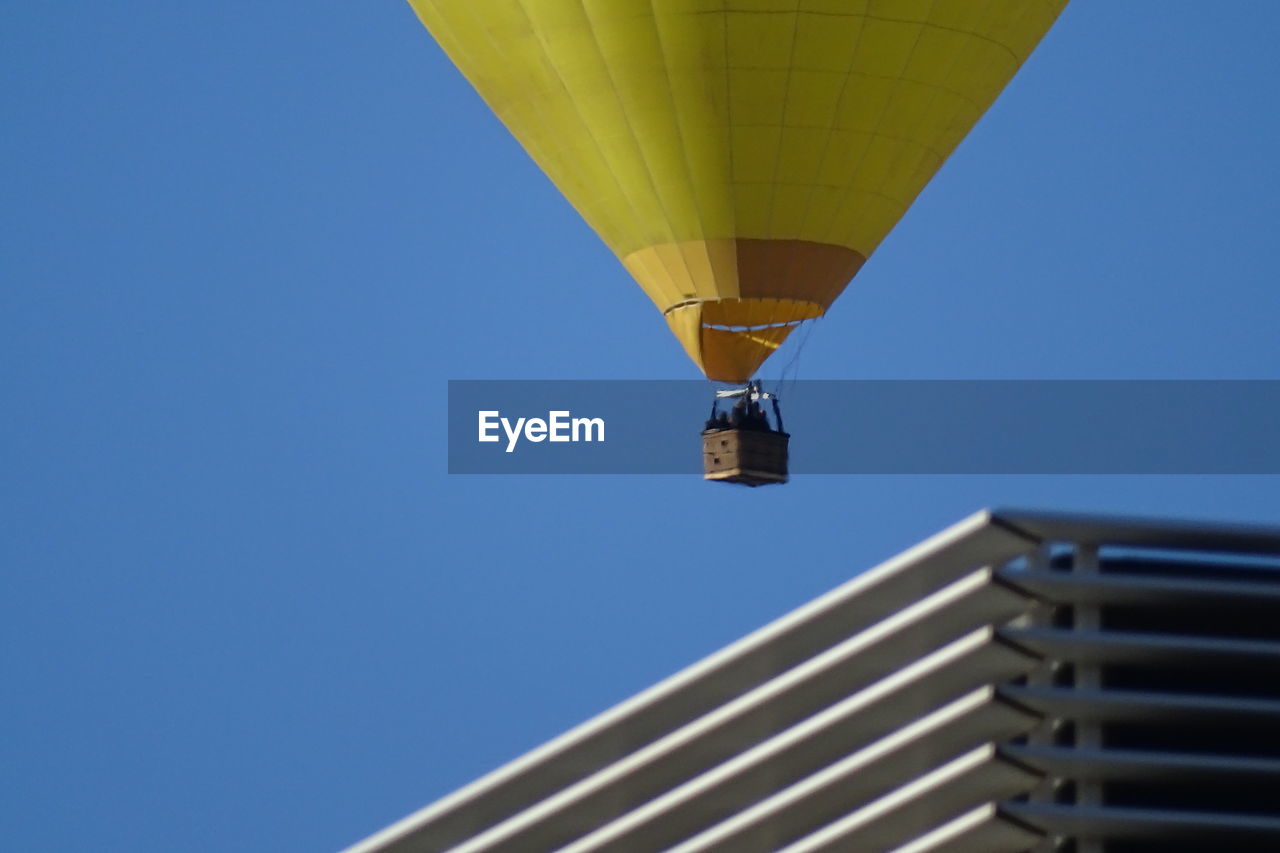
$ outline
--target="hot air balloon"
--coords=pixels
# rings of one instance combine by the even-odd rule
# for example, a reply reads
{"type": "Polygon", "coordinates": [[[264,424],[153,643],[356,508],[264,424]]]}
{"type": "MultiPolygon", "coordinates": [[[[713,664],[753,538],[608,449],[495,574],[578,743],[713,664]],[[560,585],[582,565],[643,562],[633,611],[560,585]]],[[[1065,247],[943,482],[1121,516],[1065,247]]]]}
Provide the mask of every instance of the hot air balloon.
{"type": "Polygon", "coordinates": [[[613,251],[656,305],[693,361],[711,379],[744,383],[800,322],[822,316],[1019,68],[1066,4],[1066,0],[409,0],[428,30],[521,144],[613,251]]]}
{"type": "Polygon", "coordinates": [[[798,325],[823,315],[1027,58],[1068,0],[409,0],[417,14],[457,67],[648,294],[692,360],[710,380],[745,383],[798,325]]]}

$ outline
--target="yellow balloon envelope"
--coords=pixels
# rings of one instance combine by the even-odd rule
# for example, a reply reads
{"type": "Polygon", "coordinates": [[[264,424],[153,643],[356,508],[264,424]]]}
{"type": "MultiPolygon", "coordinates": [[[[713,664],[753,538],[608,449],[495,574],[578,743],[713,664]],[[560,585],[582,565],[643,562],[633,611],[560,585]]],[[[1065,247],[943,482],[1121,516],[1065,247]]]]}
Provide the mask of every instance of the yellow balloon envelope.
{"type": "Polygon", "coordinates": [[[409,0],[433,36],[538,164],[615,253],[664,315],[687,352],[709,378],[734,382],[747,380],[799,323],[823,314],[1020,67],[1068,0],[409,0]]]}

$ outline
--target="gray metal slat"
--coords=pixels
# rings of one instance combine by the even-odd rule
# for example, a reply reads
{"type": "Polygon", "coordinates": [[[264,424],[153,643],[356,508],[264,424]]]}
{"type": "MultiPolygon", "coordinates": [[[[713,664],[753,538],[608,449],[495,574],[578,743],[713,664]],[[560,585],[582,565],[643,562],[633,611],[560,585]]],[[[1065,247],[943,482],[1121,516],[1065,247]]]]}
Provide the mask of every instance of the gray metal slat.
{"type": "Polygon", "coordinates": [[[763,685],[456,846],[457,852],[504,851],[518,853],[559,848],[647,801],[768,738],[939,647],[976,626],[1006,620],[1026,607],[1027,599],[992,580],[992,571],[985,569],[967,575],[763,685]]]}
{"type": "Polygon", "coordinates": [[[641,747],[702,716],[732,697],[746,693],[846,638],[979,567],[999,565],[1036,547],[1036,542],[994,521],[989,513],[982,510],[849,581],[551,741],[350,847],[346,853],[443,851],[541,801],[641,747]]]}
{"type": "MultiPolygon", "coordinates": [[[[1030,668],[1034,660],[1013,650],[985,647],[956,658],[952,656],[890,677],[898,684],[876,685],[847,701],[828,719],[815,718],[637,809],[564,849],[563,853],[610,850],[659,850],[685,841],[681,849],[761,850],[758,823],[770,821],[770,808],[751,812],[750,807],[793,785],[797,791],[838,792],[831,807],[837,816],[980,744],[1029,731],[1040,718],[999,701],[992,687],[983,687],[941,706],[938,698],[949,694],[962,671],[976,684],[1002,670],[1030,668]],[[795,762],[797,746],[810,749],[799,765],[795,762]]],[[[801,808],[788,815],[789,833],[798,836],[797,819],[815,810],[801,808]]]]}
{"type": "Polygon", "coordinates": [[[810,834],[864,805],[946,763],[950,758],[938,744],[929,742],[937,735],[938,724],[955,710],[944,708],[899,730],[834,764],[776,793],[772,796],[672,848],[670,853],[770,853],[787,843],[810,834]],[[894,760],[903,755],[901,764],[894,760]]]}
{"type": "Polygon", "coordinates": [[[1193,777],[1198,782],[1245,780],[1280,787],[1280,760],[1153,751],[1090,749],[1036,745],[1009,745],[1001,747],[1002,753],[1046,774],[1059,777],[1096,781],[1171,781],[1193,777]]]}
{"type": "Polygon", "coordinates": [[[1181,842],[1197,839],[1222,843],[1233,841],[1274,842],[1280,850],[1280,818],[1176,810],[1134,809],[1093,806],[1008,802],[1001,805],[1002,809],[1018,819],[1054,834],[1086,838],[1167,840],[1181,842]]]}
{"type": "Polygon", "coordinates": [[[986,745],[954,760],[945,765],[783,848],[779,853],[816,853],[820,851],[889,850],[913,841],[978,805],[1028,791],[1038,783],[1040,776],[1026,768],[999,758],[994,745],[986,745]]]}
{"type": "Polygon", "coordinates": [[[1163,663],[1215,665],[1228,665],[1234,667],[1265,667],[1263,671],[1280,672],[1280,641],[1242,640],[1167,634],[1134,633],[1030,627],[1002,628],[1001,636],[1054,660],[1094,664],[1134,664],[1163,663]]]}
{"type": "Polygon", "coordinates": [[[890,853],[1022,853],[1031,849],[1043,839],[1044,835],[1023,824],[1008,819],[1002,815],[995,803],[988,803],[961,816],[901,847],[895,849],[890,853]]]}
{"type": "Polygon", "coordinates": [[[1280,577],[1275,583],[1228,580],[1217,581],[1161,578],[1118,573],[1085,575],[1071,572],[1034,569],[1004,568],[998,572],[999,577],[1037,597],[1058,604],[1222,607],[1273,610],[1280,605],[1280,577]]]}
{"type": "MultiPolygon", "coordinates": [[[[448,850],[540,809],[550,815],[555,799],[576,786],[590,790],[632,756],[717,713],[724,704],[740,700],[930,594],[983,566],[995,567],[998,579],[1041,600],[1067,604],[1229,609],[1242,614],[1280,613],[1280,572],[1273,583],[1261,569],[1254,578],[1188,578],[1119,571],[1092,575],[1009,566],[1011,560],[1037,552],[1047,542],[1144,550],[1183,555],[1191,569],[1212,571],[1216,554],[1226,570],[1243,555],[1280,556],[1280,529],[1017,511],[980,512],[452,794],[351,847],[348,852],[448,850]]],[[[1005,688],[999,694],[1048,714],[1090,722],[1154,721],[1220,724],[1280,725],[1280,702],[1166,694],[1154,691],[1105,691],[1005,688]]],[[[1094,665],[1195,660],[1277,670],[1274,644],[1161,635],[1129,639],[1121,635],[1067,637],[1049,632],[1024,634],[1011,630],[1003,636],[1059,659],[1094,665]]],[[[751,740],[741,738],[748,726],[724,739],[706,731],[691,755],[708,750],[697,762],[751,750],[751,740]]],[[[763,738],[776,737],[788,724],[788,699],[776,699],[781,720],[765,721],[763,738]]],[[[1147,773],[1154,765],[1134,761],[1121,768],[1113,755],[1099,772],[1147,773]]],[[[1203,773],[1243,774],[1242,768],[1199,768],[1203,773]]],[[[572,830],[579,834],[600,825],[594,817],[572,830]]],[[[798,705],[821,706],[811,694],[797,697],[798,705]]],[[[591,810],[574,815],[571,810],[561,815],[571,823],[591,810]]],[[[1247,772],[1270,775],[1256,766],[1247,772]]]]}
{"type": "Polygon", "coordinates": [[[1195,521],[1007,509],[993,509],[992,517],[1036,539],[1049,542],[1070,542],[1101,546],[1105,545],[1238,553],[1280,554],[1280,528],[1271,526],[1195,521]]]}
{"type": "Polygon", "coordinates": [[[1058,687],[1004,686],[999,689],[1002,695],[1048,716],[1088,722],[1167,721],[1183,721],[1190,720],[1230,724],[1233,720],[1248,719],[1274,720],[1280,725],[1280,701],[1201,696],[1150,692],[1058,687]]]}

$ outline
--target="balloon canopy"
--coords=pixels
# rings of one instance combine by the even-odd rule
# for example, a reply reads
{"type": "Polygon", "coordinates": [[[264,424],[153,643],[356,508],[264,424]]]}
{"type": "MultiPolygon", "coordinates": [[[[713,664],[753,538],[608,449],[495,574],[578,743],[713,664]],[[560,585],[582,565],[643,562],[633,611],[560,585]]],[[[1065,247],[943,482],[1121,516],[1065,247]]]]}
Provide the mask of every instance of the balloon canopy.
{"type": "Polygon", "coordinates": [[[409,0],[433,36],[527,151],[613,251],[660,310],[689,355],[710,379],[746,381],[800,322],[822,316],[1019,68],[1065,6],[1060,0],[409,0]]]}

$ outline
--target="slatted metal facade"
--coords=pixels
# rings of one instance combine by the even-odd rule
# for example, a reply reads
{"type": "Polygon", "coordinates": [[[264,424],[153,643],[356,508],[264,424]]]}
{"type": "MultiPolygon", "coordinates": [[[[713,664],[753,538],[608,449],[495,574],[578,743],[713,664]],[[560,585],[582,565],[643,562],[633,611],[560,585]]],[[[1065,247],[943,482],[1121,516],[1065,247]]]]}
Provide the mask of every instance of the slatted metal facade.
{"type": "Polygon", "coordinates": [[[980,512],[476,782],[350,848],[349,853],[597,851],[891,851],[919,853],[1280,850],[1280,530],[1012,512],[980,512]]]}

